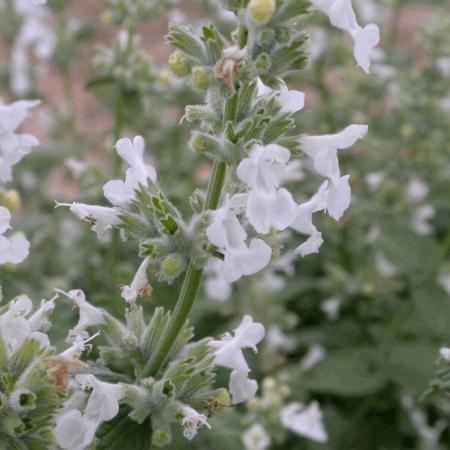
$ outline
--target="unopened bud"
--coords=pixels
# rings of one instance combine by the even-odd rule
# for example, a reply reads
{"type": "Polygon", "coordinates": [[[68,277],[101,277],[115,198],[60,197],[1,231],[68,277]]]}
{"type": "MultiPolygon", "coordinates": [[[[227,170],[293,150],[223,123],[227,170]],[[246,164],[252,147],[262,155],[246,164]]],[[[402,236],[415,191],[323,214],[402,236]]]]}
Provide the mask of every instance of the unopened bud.
{"type": "Polygon", "coordinates": [[[160,83],[166,86],[170,84],[170,76],[168,71],[164,70],[162,71],[160,71],[158,75],[158,79],[160,83]]]}
{"type": "Polygon", "coordinates": [[[205,68],[201,67],[195,67],[192,71],[192,82],[193,86],[197,88],[202,90],[206,90],[210,85],[211,81],[211,76],[210,74],[205,68]]]}
{"type": "Polygon", "coordinates": [[[205,140],[203,136],[199,134],[193,134],[190,141],[190,147],[193,151],[198,152],[202,152],[206,149],[205,140]]]}
{"type": "Polygon", "coordinates": [[[20,208],[21,202],[20,196],[18,192],[15,190],[10,190],[4,193],[2,200],[2,204],[8,209],[12,211],[14,211],[20,208]]]}
{"type": "Polygon", "coordinates": [[[184,76],[188,74],[189,72],[189,68],[185,58],[181,52],[177,51],[174,51],[169,57],[168,64],[169,68],[175,75],[180,76],[184,76]]]}
{"type": "Polygon", "coordinates": [[[268,22],[274,13],[276,8],[275,0],[251,0],[248,6],[248,10],[253,21],[260,23],[264,23],[268,22]]]}

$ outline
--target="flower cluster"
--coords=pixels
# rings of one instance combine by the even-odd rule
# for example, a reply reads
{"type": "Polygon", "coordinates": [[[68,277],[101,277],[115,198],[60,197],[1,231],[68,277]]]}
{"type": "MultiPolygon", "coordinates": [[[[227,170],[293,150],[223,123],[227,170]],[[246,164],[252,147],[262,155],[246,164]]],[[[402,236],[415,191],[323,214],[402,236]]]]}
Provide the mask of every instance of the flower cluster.
{"type": "MultiPolygon", "coordinates": [[[[0,103],[0,185],[2,186],[12,180],[12,168],[39,143],[35,136],[28,134],[17,133],[18,128],[26,118],[30,109],[38,105],[39,101],[31,101],[23,100],[8,104],[4,104],[0,103]]],[[[4,235],[10,227],[11,213],[7,208],[0,206],[0,264],[10,263],[17,264],[21,262],[28,256],[29,248],[29,242],[21,235],[16,233],[8,237],[4,235]]]]}

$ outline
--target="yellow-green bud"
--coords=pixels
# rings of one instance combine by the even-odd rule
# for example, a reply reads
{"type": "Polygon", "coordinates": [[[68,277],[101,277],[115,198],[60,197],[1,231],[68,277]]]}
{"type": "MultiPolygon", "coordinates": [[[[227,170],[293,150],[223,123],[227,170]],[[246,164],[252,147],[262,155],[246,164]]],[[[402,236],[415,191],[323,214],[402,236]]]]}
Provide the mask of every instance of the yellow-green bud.
{"type": "Polygon", "coordinates": [[[180,76],[184,76],[188,74],[189,72],[189,68],[185,58],[181,52],[177,51],[174,51],[169,57],[168,64],[169,68],[175,75],[180,76]]]}
{"type": "Polygon", "coordinates": [[[268,22],[274,13],[276,8],[275,0],[251,0],[248,6],[248,10],[253,21],[260,23],[264,23],[268,22]]]}
{"type": "Polygon", "coordinates": [[[272,390],[276,386],[276,382],[274,378],[272,377],[268,377],[263,380],[263,389],[266,390],[272,390]]]}
{"type": "Polygon", "coordinates": [[[192,84],[197,88],[202,90],[206,90],[210,85],[211,81],[211,76],[210,74],[205,68],[201,67],[194,67],[192,71],[192,84]]]}
{"type": "Polygon", "coordinates": [[[258,409],[260,401],[256,398],[252,398],[246,402],[247,409],[250,411],[255,411],[258,409]]]}
{"type": "Polygon", "coordinates": [[[166,86],[170,84],[170,75],[168,71],[166,70],[162,70],[164,71],[160,71],[158,75],[158,79],[160,83],[166,86]]]}
{"type": "Polygon", "coordinates": [[[181,267],[181,262],[179,258],[175,256],[168,256],[162,261],[161,266],[161,268],[165,275],[170,278],[176,277],[180,273],[181,267]]]}
{"type": "Polygon", "coordinates": [[[190,145],[191,149],[196,152],[203,152],[206,148],[204,137],[198,134],[193,134],[191,138],[190,145]]]}
{"type": "Polygon", "coordinates": [[[21,202],[20,196],[18,192],[15,190],[10,190],[6,192],[5,192],[2,199],[2,204],[8,209],[12,211],[14,211],[20,208],[21,202]]]}

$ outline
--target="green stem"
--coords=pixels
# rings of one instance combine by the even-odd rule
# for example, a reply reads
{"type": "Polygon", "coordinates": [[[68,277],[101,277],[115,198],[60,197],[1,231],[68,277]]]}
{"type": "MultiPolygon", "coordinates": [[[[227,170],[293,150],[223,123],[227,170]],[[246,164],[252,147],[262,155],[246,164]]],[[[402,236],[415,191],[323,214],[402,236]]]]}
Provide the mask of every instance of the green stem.
{"type": "MultiPolygon", "coordinates": [[[[163,335],[155,352],[148,362],[144,370],[146,376],[155,376],[161,369],[164,365],[179,334],[187,320],[198,295],[200,288],[203,275],[203,269],[196,269],[191,261],[188,266],[178,299],[174,310],[171,317],[170,322],[163,335]]],[[[205,210],[216,210],[219,204],[225,180],[227,166],[225,161],[215,161],[208,188],[205,210]]]]}

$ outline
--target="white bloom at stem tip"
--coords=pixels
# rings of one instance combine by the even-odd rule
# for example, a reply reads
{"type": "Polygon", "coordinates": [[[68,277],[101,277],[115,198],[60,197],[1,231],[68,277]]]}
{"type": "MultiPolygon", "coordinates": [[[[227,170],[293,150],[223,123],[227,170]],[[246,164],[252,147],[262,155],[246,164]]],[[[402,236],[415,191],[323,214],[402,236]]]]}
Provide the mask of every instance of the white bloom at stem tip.
{"type": "Polygon", "coordinates": [[[149,295],[151,294],[152,290],[151,286],[148,281],[147,276],[147,270],[151,261],[150,257],[146,257],[142,262],[135,275],[130,285],[126,285],[121,287],[121,295],[124,300],[129,304],[134,303],[138,297],[149,295]]]}
{"type": "Polygon", "coordinates": [[[247,198],[246,215],[249,221],[256,231],[266,235],[272,227],[279,231],[286,229],[294,220],[296,216],[297,206],[290,192],[280,186],[281,181],[287,176],[287,164],[291,156],[289,150],[276,144],[264,146],[255,145],[250,152],[249,157],[242,160],[237,169],[238,177],[251,188],[247,198]]]}
{"type": "Polygon", "coordinates": [[[260,78],[257,78],[257,95],[261,96],[274,94],[281,105],[281,112],[289,114],[290,113],[295,113],[303,109],[305,104],[305,95],[303,92],[295,90],[289,90],[287,86],[282,79],[278,81],[280,86],[278,90],[273,90],[262,82],[260,78]]]}
{"type": "Polygon", "coordinates": [[[243,433],[242,437],[242,441],[246,450],[266,450],[270,447],[271,441],[270,437],[261,424],[255,423],[243,433]]]}
{"type": "Polygon", "coordinates": [[[322,412],[319,405],[315,400],[308,406],[303,405],[305,404],[295,402],[288,405],[281,410],[281,422],[284,427],[298,434],[314,441],[324,443],[328,441],[328,436],[323,424],[322,412]]]}
{"type": "Polygon", "coordinates": [[[183,428],[183,434],[186,439],[191,440],[194,438],[198,430],[201,426],[205,426],[211,430],[211,425],[207,422],[207,417],[203,414],[199,413],[192,408],[186,405],[181,408],[181,413],[183,417],[181,424],[183,428]]]}
{"type": "Polygon", "coordinates": [[[256,345],[263,339],[265,332],[263,324],[253,322],[252,316],[246,315],[237,329],[235,329],[233,335],[229,333],[225,334],[221,340],[212,340],[209,344],[210,348],[214,350],[215,364],[221,366],[229,368],[233,370],[230,377],[230,389],[233,404],[239,403],[253,397],[257,390],[257,382],[248,378],[248,374],[250,369],[244,357],[242,349],[247,348],[251,348],[256,352],[256,345]]]}
{"type": "Polygon", "coordinates": [[[126,170],[125,181],[119,180],[112,180],[106,183],[103,188],[104,195],[113,205],[120,206],[125,206],[134,200],[135,196],[135,191],[140,185],[147,186],[149,178],[155,184],[157,177],[155,168],[151,165],[145,163],[144,158],[145,140],[140,136],[136,136],[133,140],[126,138],[119,139],[115,146],[118,154],[130,167],[126,170]]]}
{"type": "Polygon", "coordinates": [[[213,212],[212,222],[205,231],[210,242],[224,252],[224,260],[220,262],[220,273],[225,281],[230,282],[236,281],[244,275],[246,276],[255,274],[267,266],[270,261],[272,251],[271,247],[262,240],[257,238],[253,239],[248,246],[246,242],[247,233],[240,223],[236,216],[243,209],[246,199],[246,195],[236,195],[230,199],[227,197],[223,206],[213,212]]]}
{"type": "Polygon", "coordinates": [[[92,225],[91,229],[96,232],[97,236],[101,239],[105,235],[107,231],[120,224],[119,211],[114,208],[84,204],[75,202],[71,204],[61,203],[57,203],[56,206],[66,206],[70,207],[70,211],[80,218],[82,220],[86,221],[92,225]]]}
{"type": "Polygon", "coordinates": [[[367,25],[363,28],[358,24],[356,16],[352,6],[352,0],[312,0],[312,5],[313,9],[318,10],[328,15],[332,25],[347,32],[352,36],[354,43],[353,53],[357,63],[366,73],[370,73],[371,58],[374,47],[379,43],[380,37],[380,31],[378,26],[372,23],[367,25]]]}

